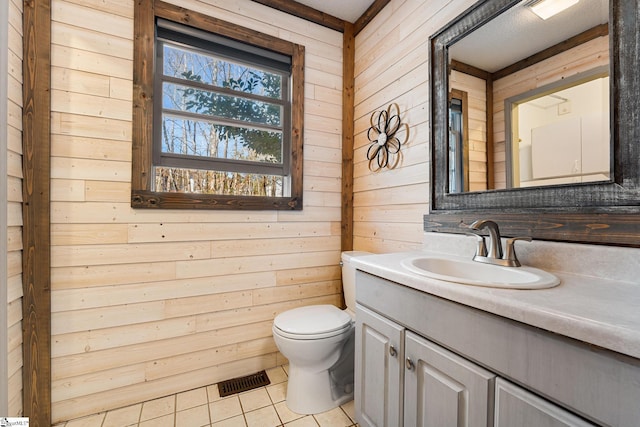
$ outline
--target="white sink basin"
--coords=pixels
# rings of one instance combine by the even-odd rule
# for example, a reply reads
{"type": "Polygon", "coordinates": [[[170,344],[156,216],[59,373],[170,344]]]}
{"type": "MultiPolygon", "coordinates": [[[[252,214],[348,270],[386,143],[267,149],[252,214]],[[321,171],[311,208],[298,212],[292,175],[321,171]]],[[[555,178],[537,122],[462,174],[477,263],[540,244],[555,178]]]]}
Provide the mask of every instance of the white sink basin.
{"type": "Polygon", "coordinates": [[[446,257],[426,255],[402,260],[402,266],[412,272],[432,278],[456,283],[479,286],[500,288],[519,289],[539,289],[557,286],[561,281],[555,276],[545,271],[530,267],[505,267],[477,262],[470,259],[455,257],[446,257]]]}

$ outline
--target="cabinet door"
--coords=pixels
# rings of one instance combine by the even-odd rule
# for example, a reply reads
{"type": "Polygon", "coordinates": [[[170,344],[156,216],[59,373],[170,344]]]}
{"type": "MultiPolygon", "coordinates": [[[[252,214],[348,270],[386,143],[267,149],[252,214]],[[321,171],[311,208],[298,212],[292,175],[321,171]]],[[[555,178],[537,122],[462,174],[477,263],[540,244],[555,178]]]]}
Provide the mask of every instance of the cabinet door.
{"type": "Polygon", "coordinates": [[[401,361],[403,356],[404,330],[401,326],[359,305],[356,310],[355,408],[357,421],[362,426],[393,427],[402,426],[402,372],[401,361]]]}
{"type": "Polygon", "coordinates": [[[495,375],[465,359],[419,336],[407,331],[405,343],[405,381],[404,426],[409,427],[417,426],[428,427],[486,427],[493,425],[492,412],[492,403],[495,375]]]}
{"type": "Polygon", "coordinates": [[[496,382],[495,393],[495,427],[509,427],[513,426],[530,427],[594,427],[594,424],[589,423],[558,406],[528,391],[499,377],[496,382]]]}

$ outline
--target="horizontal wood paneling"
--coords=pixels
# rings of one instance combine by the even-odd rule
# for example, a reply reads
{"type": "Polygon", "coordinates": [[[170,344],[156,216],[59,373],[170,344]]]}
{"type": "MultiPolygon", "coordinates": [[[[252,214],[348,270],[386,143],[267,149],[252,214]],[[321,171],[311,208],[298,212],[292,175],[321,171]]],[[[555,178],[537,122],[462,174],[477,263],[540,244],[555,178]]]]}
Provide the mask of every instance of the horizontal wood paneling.
{"type": "Polygon", "coordinates": [[[149,262],[156,260],[165,262],[195,259],[207,259],[210,255],[210,246],[208,242],[186,243],[179,242],[170,244],[158,243],[159,244],[119,245],[66,246],[52,246],[52,267],[61,267],[87,265],[114,264],[120,263],[125,264],[141,262],[149,262]]]}
{"type": "MultiPolygon", "coordinates": [[[[67,1],[52,2],[51,14],[52,12],[52,43],[56,43],[56,37],[65,37],[57,31],[55,27],[62,24],[67,24],[70,28],[62,32],[66,33],[85,29],[91,31],[77,33],[79,37],[75,37],[76,39],[92,41],[99,39],[99,34],[105,41],[107,35],[115,36],[119,38],[128,39],[133,32],[133,19],[132,15],[127,16],[115,15],[111,10],[107,11],[99,10],[90,4],[81,3],[75,3],[67,1]]],[[[105,53],[104,47],[100,48],[96,47],[98,52],[105,53]]],[[[129,3],[126,8],[131,12],[133,4],[129,3]]],[[[87,43],[88,46],[94,43],[87,43]]],[[[133,58],[131,54],[130,59],[133,58]]]]}
{"type": "Polygon", "coordinates": [[[174,1],[177,5],[305,46],[305,143],[304,210],[297,212],[251,211],[143,211],[130,208],[133,27],[133,1],[52,0],[52,167],[51,240],[53,420],[57,422],[166,395],[250,373],[283,362],[270,334],[274,315],[287,309],[317,303],[341,305],[340,260],[340,228],[342,100],[342,34],[338,32],[248,0],[174,1]]]}
{"type": "MultiPolygon", "coordinates": [[[[282,255],[263,255],[243,258],[206,259],[190,261],[178,261],[176,264],[176,276],[179,278],[185,278],[204,277],[214,275],[235,274],[243,272],[251,272],[275,270],[282,270],[291,267],[316,267],[324,265],[330,265],[337,262],[336,251],[329,251],[325,252],[305,253],[296,254],[295,262],[292,266],[291,261],[292,254],[282,255]]],[[[335,228],[339,229],[339,225],[335,228]]]]}
{"type": "Polygon", "coordinates": [[[245,375],[249,372],[256,372],[260,370],[275,366],[278,361],[275,353],[244,359],[239,359],[226,363],[218,365],[211,364],[207,367],[151,381],[141,382],[125,387],[119,388],[117,392],[110,390],[80,396],[76,398],[57,402],[53,406],[53,417],[61,419],[73,419],[78,412],[79,408],[84,408],[89,413],[98,413],[113,408],[128,406],[133,402],[151,400],[159,396],[164,396],[175,393],[177,388],[187,390],[200,387],[203,383],[208,384],[213,384],[226,379],[245,375]]]}
{"type": "Polygon", "coordinates": [[[92,288],[89,294],[85,288],[57,289],[54,307],[57,311],[64,312],[72,310],[124,305],[134,300],[141,302],[176,300],[184,301],[188,298],[193,301],[197,301],[196,296],[210,297],[216,294],[222,294],[235,291],[250,291],[262,288],[275,286],[276,282],[273,272],[260,272],[239,274],[232,277],[213,278],[209,277],[202,278],[139,283],[115,286],[97,286],[92,288]]]}
{"type": "Polygon", "coordinates": [[[226,240],[230,239],[241,240],[249,240],[271,238],[284,238],[324,236],[331,236],[334,231],[334,226],[329,222],[292,223],[275,226],[272,222],[252,223],[237,223],[222,222],[218,223],[190,223],[190,229],[185,234],[184,226],[178,223],[144,224],[130,224],[128,228],[128,243],[199,241],[203,240],[210,241],[214,235],[216,240],[226,240]]]}
{"type": "Polygon", "coordinates": [[[22,223],[22,191],[23,177],[22,166],[23,160],[22,151],[22,118],[23,96],[22,92],[23,24],[23,2],[16,0],[10,0],[1,6],[6,23],[1,26],[3,35],[0,39],[0,47],[3,51],[1,63],[6,68],[0,71],[3,76],[0,81],[3,85],[0,92],[4,96],[1,100],[0,113],[4,115],[0,120],[0,134],[3,159],[0,163],[2,167],[4,189],[0,193],[0,204],[4,210],[0,217],[0,234],[4,240],[0,254],[6,258],[0,261],[2,278],[0,285],[4,288],[0,292],[0,302],[4,318],[0,325],[5,329],[0,335],[4,341],[0,345],[2,352],[0,359],[4,365],[0,370],[3,383],[0,395],[3,399],[0,406],[3,410],[3,416],[23,416],[23,345],[22,322],[23,318],[22,259],[22,223]]]}
{"type": "Polygon", "coordinates": [[[57,157],[74,158],[89,159],[121,161],[129,161],[131,157],[129,153],[131,150],[131,142],[127,141],[95,138],[72,135],[53,134],[52,137],[52,156],[57,157]]]}
{"type": "Polygon", "coordinates": [[[428,38],[447,22],[473,4],[475,0],[393,0],[356,36],[355,65],[354,164],[354,226],[353,247],[374,252],[392,252],[416,249],[422,247],[423,235],[422,218],[428,211],[429,189],[429,85],[428,38]],[[371,171],[365,155],[370,143],[367,137],[371,113],[385,109],[392,103],[398,104],[401,118],[410,128],[408,141],[401,149],[400,161],[394,170],[371,171]]]}

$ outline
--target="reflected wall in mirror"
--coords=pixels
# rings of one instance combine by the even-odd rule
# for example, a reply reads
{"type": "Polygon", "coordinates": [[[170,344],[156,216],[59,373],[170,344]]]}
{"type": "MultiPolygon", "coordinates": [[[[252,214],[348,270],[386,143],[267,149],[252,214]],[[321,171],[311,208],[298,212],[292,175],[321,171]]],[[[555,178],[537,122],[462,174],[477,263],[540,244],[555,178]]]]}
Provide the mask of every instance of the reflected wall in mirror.
{"type": "Polygon", "coordinates": [[[581,0],[561,13],[544,20],[532,14],[531,1],[511,0],[480,0],[429,38],[432,141],[430,212],[425,217],[425,231],[465,232],[465,225],[481,217],[499,220],[505,235],[527,235],[540,239],[629,245],[640,247],[640,108],[640,78],[637,68],[640,58],[639,0],[581,0]],[[534,122],[531,110],[544,117],[534,122]]]}
{"type": "Polygon", "coordinates": [[[467,114],[450,117],[450,193],[594,181],[610,180],[609,162],[605,160],[594,172],[590,155],[595,156],[594,141],[581,141],[584,135],[592,134],[596,116],[602,128],[598,130],[601,137],[597,144],[598,159],[602,162],[602,154],[610,151],[608,92],[592,85],[584,85],[582,91],[565,91],[570,87],[583,83],[595,74],[599,77],[607,76],[609,67],[608,0],[581,0],[558,13],[543,19],[534,12],[537,2],[524,0],[448,47],[450,107],[454,112],[465,96],[467,114]],[[590,94],[589,107],[583,102],[590,94]],[[522,106],[524,99],[532,102],[522,106]],[[553,94],[562,90],[564,94],[553,94]]]}

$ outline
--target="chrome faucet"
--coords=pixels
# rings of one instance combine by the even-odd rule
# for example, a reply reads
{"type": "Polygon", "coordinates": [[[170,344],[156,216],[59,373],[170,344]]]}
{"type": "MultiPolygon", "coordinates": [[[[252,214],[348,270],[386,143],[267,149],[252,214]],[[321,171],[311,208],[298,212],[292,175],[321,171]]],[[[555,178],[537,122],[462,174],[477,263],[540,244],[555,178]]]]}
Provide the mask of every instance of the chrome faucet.
{"type": "Polygon", "coordinates": [[[478,220],[473,222],[470,226],[471,229],[479,231],[486,228],[489,233],[489,245],[487,249],[487,255],[483,258],[502,259],[502,249],[501,238],[498,225],[495,221],[484,219],[486,220],[478,220]]]}
{"type": "Polygon", "coordinates": [[[532,241],[531,237],[516,237],[507,239],[506,244],[506,249],[503,256],[501,237],[498,225],[494,220],[483,219],[475,221],[468,227],[473,230],[472,234],[477,234],[477,248],[475,256],[473,258],[474,261],[510,267],[518,267],[522,265],[517,258],[514,245],[516,240],[532,241]],[[489,234],[489,245],[487,249],[485,244],[484,237],[475,233],[486,228],[489,234]]]}

